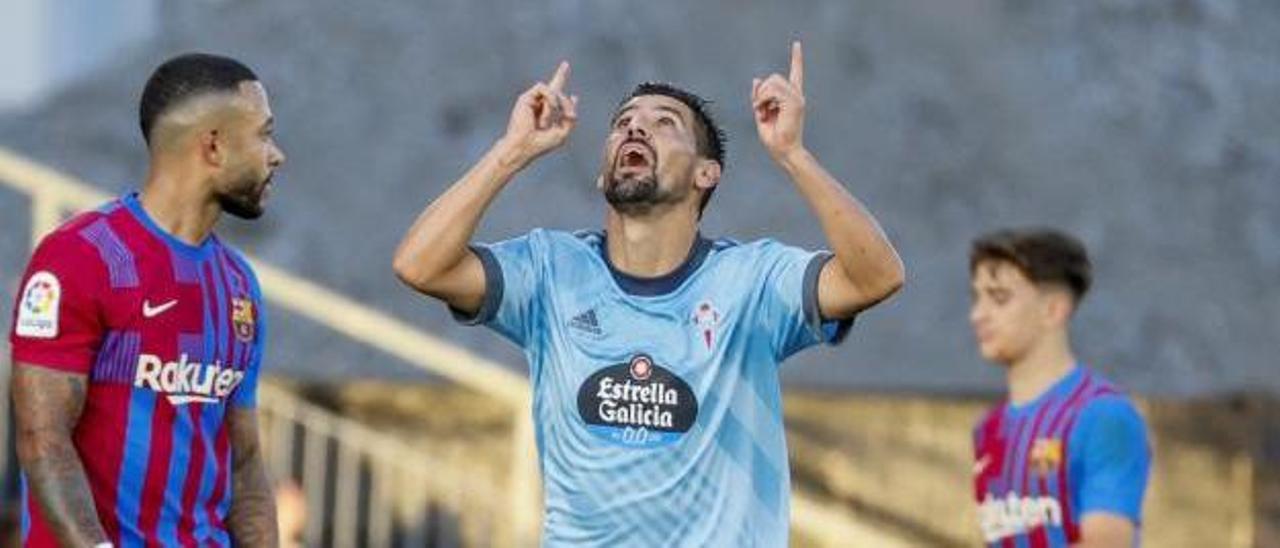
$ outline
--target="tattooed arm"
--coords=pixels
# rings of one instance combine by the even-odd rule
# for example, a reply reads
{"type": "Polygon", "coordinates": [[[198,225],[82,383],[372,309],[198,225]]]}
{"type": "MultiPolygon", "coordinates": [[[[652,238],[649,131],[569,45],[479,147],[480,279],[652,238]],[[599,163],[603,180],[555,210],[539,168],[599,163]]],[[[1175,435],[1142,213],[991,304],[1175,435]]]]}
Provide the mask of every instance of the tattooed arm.
{"type": "Polygon", "coordinates": [[[232,449],[232,502],[227,522],[233,542],[236,546],[273,547],[278,546],[276,508],[271,487],[268,481],[261,452],[256,409],[251,407],[230,406],[228,414],[228,424],[232,449]]]}
{"type": "Polygon", "coordinates": [[[72,434],[81,414],[87,391],[87,377],[82,374],[68,373],[19,362],[14,367],[11,388],[15,414],[17,452],[18,458],[44,517],[60,544],[70,546],[90,546],[110,542],[98,519],[87,477],[72,441],[72,434]]]}

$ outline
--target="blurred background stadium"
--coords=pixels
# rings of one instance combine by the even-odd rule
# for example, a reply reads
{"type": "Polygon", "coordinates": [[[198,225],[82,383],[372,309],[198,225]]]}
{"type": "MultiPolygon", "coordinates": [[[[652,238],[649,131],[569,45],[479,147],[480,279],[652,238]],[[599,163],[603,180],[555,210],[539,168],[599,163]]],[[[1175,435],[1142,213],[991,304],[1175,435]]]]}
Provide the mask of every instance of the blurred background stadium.
{"type": "MultiPolygon", "coordinates": [[[[1272,0],[934,0],[793,2],[562,0],[533,1],[147,0],[5,0],[0,10],[0,307],[6,319],[34,236],[64,215],[138,186],[147,165],[136,121],[137,97],[150,70],[172,54],[197,49],[233,55],[256,69],[271,95],[280,142],[289,156],[264,219],[252,224],[227,219],[219,232],[258,258],[270,302],[269,385],[262,401],[272,470],[281,482],[299,485],[307,546],[506,546],[535,539],[539,508],[522,356],[488,331],[456,326],[442,308],[397,285],[389,269],[393,246],[420,209],[474,161],[502,131],[514,96],[565,58],[574,64],[569,89],[581,97],[582,122],[566,148],[531,168],[496,201],[479,233],[483,240],[503,239],[534,227],[598,227],[604,205],[593,186],[609,113],[630,86],[645,79],[680,82],[711,98],[730,137],[726,176],[705,217],[705,233],[818,247],[823,239],[802,200],[769,162],[752,129],[746,100],[752,76],[785,69],[788,40],[806,43],[809,147],[875,212],[908,264],[908,287],[892,301],[865,315],[843,347],[804,352],[784,368],[794,488],[794,545],[958,546],[978,543],[969,472],[969,425],[1002,392],[1001,372],[978,359],[967,325],[967,243],[978,232],[1011,224],[1050,224],[1076,233],[1088,244],[1097,266],[1095,288],[1075,321],[1076,346],[1088,362],[1136,394],[1153,429],[1156,458],[1142,532],[1148,546],[1280,546],[1280,95],[1280,4],[1272,0]]],[[[0,513],[14,518],[14,459],[6,442],[0,456],[0,513]]],[[[0,439],[11,439],[7,414],[0,410],[0,439]]]]}

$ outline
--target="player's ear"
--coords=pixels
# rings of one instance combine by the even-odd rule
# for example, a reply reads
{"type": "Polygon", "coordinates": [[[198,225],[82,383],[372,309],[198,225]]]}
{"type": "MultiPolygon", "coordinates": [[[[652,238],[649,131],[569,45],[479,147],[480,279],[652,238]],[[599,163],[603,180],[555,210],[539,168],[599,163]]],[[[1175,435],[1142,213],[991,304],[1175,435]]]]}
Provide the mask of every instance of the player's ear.
{"type": "Polygon", "coordinates": [[[1047,304],[1049,319],[1055,325],[1064,325],[1068,324],[1073,313],[1075,304],[1072,296],[1070,292],[1064,289],[1055,289],[1050,292],[1047,304]]]}
{"type": "Polygon", "coordinates": [[[202,159],[210,166],[221,166],[225,159],[225,153],[219,130],[215,128],[202,129],[197,137],[197,144],[202,159]]]}
{"type": "Polygon", "coordinates": [[[694,184],[696,188],[707,190],[715,187],[719,182],[721,175],[721,167],[720,163],[710,159],[699,159],[698,164],[695,168],[694,179],[694,184]]]}
{"type": "Polygon", "coordinates": [[[597,176],[596,181],[596,186],[597,190],[604,190],[604,178],[603,174],[597,176]]]}

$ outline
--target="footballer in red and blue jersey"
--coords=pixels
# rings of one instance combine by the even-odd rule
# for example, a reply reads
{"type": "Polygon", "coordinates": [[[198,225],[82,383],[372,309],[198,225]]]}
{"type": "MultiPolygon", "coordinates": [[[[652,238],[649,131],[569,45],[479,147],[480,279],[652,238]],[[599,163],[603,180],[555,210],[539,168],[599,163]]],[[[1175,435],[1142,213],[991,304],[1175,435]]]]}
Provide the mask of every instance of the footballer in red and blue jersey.
{"type": "Polygon", "coordinates": [[[13,368],[11,386],[18,458],[23,480],[22,537],[25,546],[271,546],[278,541],[275,507],[261,452],[255,399],[265,340],[262,293],[249,263],[212,233],[223,212],[250,220],[262,215],[274,172],[285,160],[273,137],[274,120],[264,88],[250,69],[232,58],[190,52],[170,59],[155,69],[142,94],[138,118],[151,160],[141,189],[67,221],[39,242],[22,279],[10,334],[13,368]]]}
{"type": "MultiPolygon", "coordinates": [[[[253,406],[265,339],[261,290],[245,258],[212,235],[199,246],[186,245],[154,225],[133,193],[94,211],[74,218],[41,241],[25,274],[11,340],[14,361],[88,376],[88,390],[73,439],[88,479],[102,527],[121,545],[145,544],[178,545],[231,544],[224,523],[230,502],[230,447],[224,419],[229,406],[253,406]]],[[[26,491],[22,517],[24,544],[35,546],[55,545],[35,499],[26,491]]]]}
{"type": "Polygon", "coordinates": [[[980,420],[974,430],[974,493],[978,506],[979,527],[987,546],[1006,548],[1064,547],[1080,544],[1127,548],[1139,544],[1142,504],[1152,462],[1146,424],[1128,397],[1112,384],[1078,361],[1070,347],[1069,322],[1091,283],[1091,265],[1083,245],[1073,237],[1049,228],[999,230],[975,240],[970,255],[972,301],[969,316],[983,358],[1005,368],[1008,396],[980,420]]]}
{"type": "Polygon", "coordinates": [[[1106,512],[1139,523],[1150,461],[1145,424],[1129,399],[1108,382],[1084,366],[1078,366],[1034,401],[1021,405],[1004,402],[987,413],[974,430],[974,487],[979,509],[979,520],[984,540],[992,546],[1027,547],[1066,546],[1081,540],[1080,516],[1093,512],[1106,512]]]}

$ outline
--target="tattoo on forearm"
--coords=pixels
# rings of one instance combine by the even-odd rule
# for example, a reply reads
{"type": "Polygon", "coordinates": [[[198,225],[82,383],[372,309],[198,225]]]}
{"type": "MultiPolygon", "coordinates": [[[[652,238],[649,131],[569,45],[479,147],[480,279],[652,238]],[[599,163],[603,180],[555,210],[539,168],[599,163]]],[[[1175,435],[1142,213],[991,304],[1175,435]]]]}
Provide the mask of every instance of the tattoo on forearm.
{"type": "Polygon", "coordinates": [[[278,545],[278,538],[275,503],[270,484],[267,477],[260,449],[255,413],[251,410],[232,409],[229,414],[232,449],[232,501],[227,522],[229,530],[236,545],[257,547],[261,546],[274,547],[278,545]]]}
{"type": "Polygon", "coordinates": [[[72,442],[72,433],[80,415],[87,392],[87,379],[82,376],[37,369],[29,366],[15,367],[12,390],[16,418],[18,455],[46,522],[63,545],[90,545],[108,541],[97,514],[88,480],[81,460],[72,442]]]}

